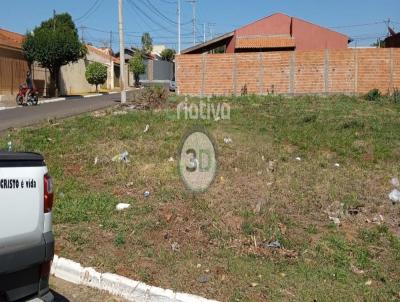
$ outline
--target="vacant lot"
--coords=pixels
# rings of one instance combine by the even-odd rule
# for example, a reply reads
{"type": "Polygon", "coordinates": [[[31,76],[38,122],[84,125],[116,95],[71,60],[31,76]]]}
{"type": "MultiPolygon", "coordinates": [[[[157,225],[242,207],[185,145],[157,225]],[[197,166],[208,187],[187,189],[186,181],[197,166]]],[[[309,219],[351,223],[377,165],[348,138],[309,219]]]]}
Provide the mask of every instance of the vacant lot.
{"type": "MultiPolygon", "coordinates": [[[[150,111],[102,112],[47,124],[39,128],[10,131],[1,138],[1,147],[11,140],[16,150],[38,151],[45,155],[57,187],[54,215],[57,253],[103,271],[110,271],[154,285],[197,294],[223,301],[264,301],[268,300],[327,301],[384,301],[400,299],[400,204],[392,204],[387,196],[393,188],[390,182],[393,177],[400,177],[400,105],[388,102],[369,102],[349,97],[339,96],[327,98],[312,98],[246,97],[227,100],[231,107],[231,120],[190,121],[178,118],[175,108],[179,100],[172,97],[164,109],[150,111]],[[176,151],[182,137],[191,126],[203,126],[214,136],[219,154],[218,177],[206,194],[194,195],[185,190],[177,171],[176,151]],[[111,158],[125,150],[129,152],[129,163],[113,162],[111,158]],[[118,202],[131,203],[130,209],[117,213],[115,207],[118,202]],[[279,240],[282,248],[271,248],[266,244],[279,240]],[[233,142],[226,144],[223,138],[231,138],[233,142]],[[148,199],[142,194],[146,191],[150,192],[148,199]],[[148,123],[150,131],[143,133],[148,123]]],[[[223,99],[211,99],[216,104],[223,99]]]]}

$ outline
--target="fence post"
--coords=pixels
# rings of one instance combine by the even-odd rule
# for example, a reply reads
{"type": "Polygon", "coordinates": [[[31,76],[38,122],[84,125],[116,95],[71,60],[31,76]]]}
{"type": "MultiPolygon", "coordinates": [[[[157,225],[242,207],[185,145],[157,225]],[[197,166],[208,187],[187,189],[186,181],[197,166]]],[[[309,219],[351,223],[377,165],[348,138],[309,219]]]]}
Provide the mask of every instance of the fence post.
{"type": "Polygon", "coordinates": [[[201,77],[202,75],[201,82],[201,92],[200,94],[202,99],[204,97],[205,83],[206,64],[206,53],[203,53],[202,56],[202,60],[201,77]]]}
{"type": "Polygon", "coordinates": [[[393,48],[390,48],[390,58],[389,62],[390,66],[390,73],[389,92],[390,93],[394,91],[393,76],[394,70],[393,53],[393,48]]]}
{"type": "Polygon", "coordinates": [[[356,47],[354,50],[355,69],[354,86],[354,94],[357,95],[358,93],[358,50],[356,47]]]}
{"type": "Polygon", "coordinates": [[[237,68],[236,53],[233,53],[233,75],[232,79],[233,85],[233,92],[234,96],[237,96],[237,68]]]}
{"type": "Polygon", "coordinates": [[[290,62],[290,66],[289,83],[289,94],[294,94],[295,92],[295,64],[296,66],[295,57],[295,51],[291,52],[290,62]]]}
{"type": "Polygon", "coordinates": [[[260,66],[259,73],[259,77],[258,81],[259,87],[259,91],[260,95],[263,95],[264,89],[264,71],[263,58],[263,54],[261,51],[259,54],[259,68],[260,66]]]}
{"type": "Polygon", "coordinates": [[[328,94],[329,92],[329,49],[327,49],[325,50],[324,63],[324,88],[325,94],[328,94]]]}

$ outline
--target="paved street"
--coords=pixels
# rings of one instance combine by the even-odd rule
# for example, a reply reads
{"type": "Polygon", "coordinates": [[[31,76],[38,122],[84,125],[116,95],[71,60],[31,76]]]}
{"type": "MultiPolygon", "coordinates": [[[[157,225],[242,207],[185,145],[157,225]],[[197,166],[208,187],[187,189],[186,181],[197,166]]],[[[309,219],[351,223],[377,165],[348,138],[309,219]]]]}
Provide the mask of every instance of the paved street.
{"type": "Polygon", "coordinates": [[[106,95],[88,98],[74,98],[52,103],[40,104],[38,106],[26,107],[20,107],[12,109],[2,110],[0,112],[0,132],[10,128],[23,127],[39,123],[48,119],[57,118],[63,118],[83,113],[97,110],[118,104],[120,100],[120,94],[113,94],[111,95],[106,95]]]}

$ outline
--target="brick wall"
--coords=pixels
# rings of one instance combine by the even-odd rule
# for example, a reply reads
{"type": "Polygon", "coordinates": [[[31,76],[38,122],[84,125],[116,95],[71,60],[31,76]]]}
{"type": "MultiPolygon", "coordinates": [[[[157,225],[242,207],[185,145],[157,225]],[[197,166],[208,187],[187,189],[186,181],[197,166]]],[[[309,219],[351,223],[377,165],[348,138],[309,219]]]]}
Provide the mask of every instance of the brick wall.
{"type": "Polygon", "coordinates": [[[312,94],[335,93],[358,94],[365,93],[374,88],[378,88],[385,93],[395,88],[400,88],[400,49],[348,49],[344,50],[332,50],[310,51],[219,54],[183,55],[177,56],[177,74],[176,78],[180,94],[198,95],[240,95],[242,89],[246,84],[248,93],[261,94],[267,94],[272,92],[282,94],[312,94]]]}

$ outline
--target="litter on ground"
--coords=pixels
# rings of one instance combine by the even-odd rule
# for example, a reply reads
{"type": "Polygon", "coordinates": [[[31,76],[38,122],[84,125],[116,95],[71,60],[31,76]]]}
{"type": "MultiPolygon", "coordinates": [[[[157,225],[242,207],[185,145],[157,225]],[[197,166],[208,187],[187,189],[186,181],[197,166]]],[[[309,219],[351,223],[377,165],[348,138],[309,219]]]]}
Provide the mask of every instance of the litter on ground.
{"type": "Polygon", "coordinates": [[[119,211],[120,211],[130,208],[131,205],[126,203],[119,203],[118,205],[117,203],[116,210],[119,211]]]}
{"type": "Polygon", "coordinates": [[[396,177],[391,179],[391,183],[393,187],[398,188],[400,185],[399,179],[396,177]]]}
{"type": "Polygon", "coordinates": [[[129,157],[129,153],[126,151],[124,151],[124,152],[113,157],[112,160],[114,162],[118,162],[116,161],[128,163],[129,162],[128,155],[129,157]]]}
{"type": "Polygon", "coordinates": [[[389,195],[390,200],[394,202],[400,202],[400,191],[396,189],[394,189],[389,195]]]}
{"type": "Polygon", "coordinates": [[[340,225],[341,223],[340,219],[336,217],[331,217],[330,215],[329,219],[336,225],[340,225]]]}
{"type": "Polygon", "coordinates": [[[232,139],[227,137],[225,138],[224,139],[224,143],[227,144],[228,144],[232,143],[232,139]]]}
{"type": "Polygon", "coordinates": [[[264,243],[263,245],[265,248],[280,249],[282,248],[282,246],[280,242],[278,241],[274,241],[269,243],[264,243]]]}

